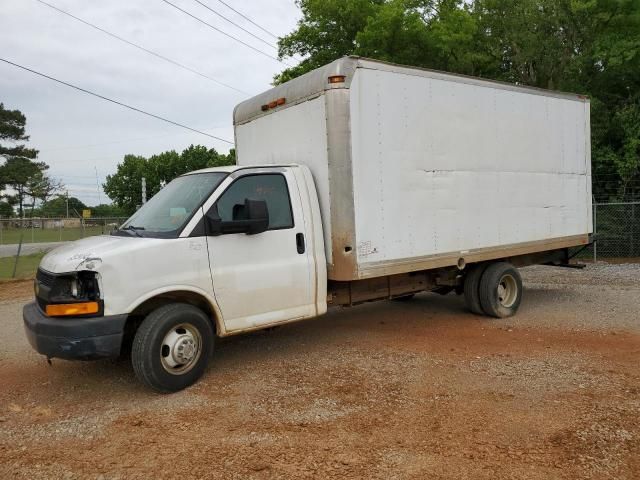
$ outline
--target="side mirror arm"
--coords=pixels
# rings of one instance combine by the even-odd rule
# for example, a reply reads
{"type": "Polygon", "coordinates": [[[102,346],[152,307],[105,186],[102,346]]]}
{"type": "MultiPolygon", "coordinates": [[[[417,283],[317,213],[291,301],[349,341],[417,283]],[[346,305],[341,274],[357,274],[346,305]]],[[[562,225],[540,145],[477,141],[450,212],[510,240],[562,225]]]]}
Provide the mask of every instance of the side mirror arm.
{"type": "Polygon", "coordinates": [[[207,212],[204,217],[205,228],[205,232],[207,236],[218,236],[223,233],[222,229],[223,225],[215,207],[207,212]]]}

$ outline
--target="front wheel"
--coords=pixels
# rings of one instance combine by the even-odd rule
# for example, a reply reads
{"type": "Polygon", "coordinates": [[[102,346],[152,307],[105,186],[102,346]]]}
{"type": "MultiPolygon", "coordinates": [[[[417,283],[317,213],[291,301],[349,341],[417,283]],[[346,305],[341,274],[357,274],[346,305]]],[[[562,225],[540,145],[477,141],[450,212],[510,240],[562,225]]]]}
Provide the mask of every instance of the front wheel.
{"type": "Polygon", "coordinates": [[[131,359],[134,371],[138,379],[148,386],[160,392],[175,392],[190,386],[203,375],[213,351],[215,337],[211,321],[203,311],[191,305],[185,304],[170,304],[159,308],[148,315],[137,330],[132,346],[131,359]]]}

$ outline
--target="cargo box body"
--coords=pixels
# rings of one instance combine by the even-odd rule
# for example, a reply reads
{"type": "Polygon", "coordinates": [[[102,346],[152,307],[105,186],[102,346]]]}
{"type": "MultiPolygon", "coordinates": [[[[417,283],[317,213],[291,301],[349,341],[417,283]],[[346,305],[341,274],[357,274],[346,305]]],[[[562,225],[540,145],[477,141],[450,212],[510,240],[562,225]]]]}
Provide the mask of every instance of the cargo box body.
{"type": "Polygon", "coordinates": [[[586,244],[592,231],[589,101],[582,97],[349,57],[334,62],[239,104],[234,113],[237,156],[239,165],[284,164],[305,164],[311,169],[317,188],[323,224],[328,276],[329,280],[355,280],[526,254],[586,244]],[[329,76],[344,76],[343,82],[329,83],[329,76]],[[270,103],[283,98],[284,104],[269,108],[270,103]]]}

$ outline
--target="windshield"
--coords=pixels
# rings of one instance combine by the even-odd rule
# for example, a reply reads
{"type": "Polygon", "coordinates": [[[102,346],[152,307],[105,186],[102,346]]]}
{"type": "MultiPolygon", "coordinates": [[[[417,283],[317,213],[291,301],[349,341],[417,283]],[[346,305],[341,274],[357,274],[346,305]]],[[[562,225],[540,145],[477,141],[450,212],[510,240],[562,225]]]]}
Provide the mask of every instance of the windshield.
{"type": "Polygon", "coordinates": [[[214,190],[228,174],[223,172],[206,173],[186,175],[176,178],[163,188],[147,202],[114,233],[121,235],[125,232],[134,236],[159,237],[174,237],[178,235],[179,231],[191,217],[194,211],[201,206],[214,190]]]}

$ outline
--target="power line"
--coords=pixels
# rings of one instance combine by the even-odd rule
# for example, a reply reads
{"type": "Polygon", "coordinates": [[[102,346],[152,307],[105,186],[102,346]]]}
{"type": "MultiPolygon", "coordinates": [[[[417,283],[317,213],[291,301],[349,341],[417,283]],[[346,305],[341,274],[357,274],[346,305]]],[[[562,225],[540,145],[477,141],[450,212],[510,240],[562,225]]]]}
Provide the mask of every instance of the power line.
{"type": "Polygon", "coordinates": [[[289,67],[292,66],[282,60],[259,49],[235,37],[212,25],[174,4],[168,0],[160,0],[187,15],[199,22],[235,41],[267,57],[284,64],[289,67]]]}
{"type": "Polygon", "coordinates": [[[268,46],[277,50],[276,46],[260,37],[254,34],[250,31],[221,14],[211,7],[199,0],[194,0],[194,1],[224,20],[245,32],[268,46]]]}
{"type": "Polygon", "coordinates": [[[233,142],[216,136],[199,130],[154,114],[129,105],[124,103],[93,92],[83,88],[55,78],[37,71],[2,58],[0,58],[1,61],[50,80],[104,100],[137,112],[168,123],[206,136],[229,144],[233,145],[233,142]]]}
{"type": "MultiPolygon", "coordinates": [[[[136,138],[90,144],[59,147],[46,147],[43,149],[38,149],[40,154],[59,150],[82,149],[98,147],[102,146],[126,143],[150,140],[161,138],[165,138],[169,136],[184,135],[189,135],[192,133],[186,132],[177,132],[173,133],[136,138]]],[[[227,127],[229,125],[219,125],[217,126],[213,126],[214,129],[227,127]]]]}
{"type": "Polygon", "coordinates": [[[230,85],[220,81],[174,60],[144,47],[108,31],[96,25],[82,19],[70,13],[42,0],[36,0],[37,2],[78,21],[84,24],[131,46],[165,61],[213,82],[217,84],[228,88],[247,96],[252,96],[250,94],[230,85]]]}
{"type": "MultiPolygon", "coordinates": [[[[61,177],[63,176],[67,178],[91,178],[91,179],[95,178],[95,175],[73,175],[63,174],[61,175],[53,175],[56,176],[61,177]]],[[[102,178],[104,178],[107,176],[103,175],[102,178]]]]}
{"type": "Polygon", "coordinates": [[[260,25],[255,22],[250,18],[237,10],[222,0],[217,0],[231,10],[245,19],[272,37],[277,40],[278,38],[277,36],[264,28],[260,25]]]}
{"type": "MultiPolygon", "coordinates": [[[[232,7],[232,6],[222,0],[218,0],[218,1],[237,14],[258,28],[272,37],[276,40],[279,40],[279,37],[277,35],[266,29],[259,24],[254,21],[246,15],[232,7]]],[[[299,62],[302,60],[294,55],[290,55],[291,58],[299,62]]],[[[278,49],[277,45],[275,49],[278,49]]]]}

